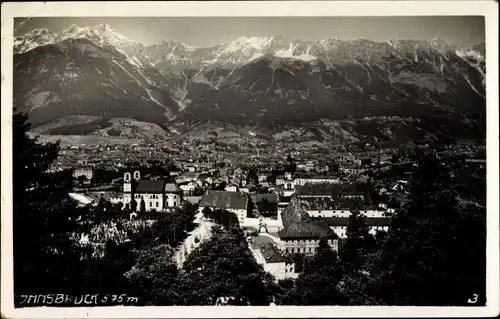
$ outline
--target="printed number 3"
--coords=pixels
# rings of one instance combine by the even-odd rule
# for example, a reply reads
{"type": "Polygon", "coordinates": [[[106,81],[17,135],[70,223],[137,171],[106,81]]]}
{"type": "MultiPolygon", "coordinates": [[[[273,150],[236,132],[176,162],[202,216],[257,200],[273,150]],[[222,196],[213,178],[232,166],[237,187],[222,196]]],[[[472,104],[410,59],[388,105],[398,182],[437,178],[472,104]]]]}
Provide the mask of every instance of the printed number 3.
{"type": "Polygon", "coordinates": [[[469,298],[468,300],[468,304],[469,303],[475,304],[478,300],[478,296],[477,294],[473,294],[473,298],[469,298]]]}

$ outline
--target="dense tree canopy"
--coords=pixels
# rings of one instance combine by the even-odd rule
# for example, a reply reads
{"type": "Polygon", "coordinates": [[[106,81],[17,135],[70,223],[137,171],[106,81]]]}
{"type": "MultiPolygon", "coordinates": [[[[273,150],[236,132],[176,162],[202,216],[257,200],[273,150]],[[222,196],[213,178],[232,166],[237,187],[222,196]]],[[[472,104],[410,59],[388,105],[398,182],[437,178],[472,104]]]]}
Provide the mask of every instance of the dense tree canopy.
{"type": "Polygon", "coordinates": [[[222,210],[220,209],[216,210],[212,210],[207,207],[205,207],[202,211],[205,217],[212,220],[218,224],[223,226],[227,229],[231,229],[233,227],[239,227],[239,221],[237,216],[233,213],[226,210],[222,210]]]}
{"type": "Polygon", "coordinates": [[[435,156],[431,155],[421,159],[411,195],[412,201],[394,216],[390,230],[380,252],[380,259],[377,266],[380,271],[376,279],[375,289],[384,303],[392,305],[467,305],[467,300],[476,293],[484,304],[485,289],[486,225],[485,221],[486,213],[484,208],[474,205],[461,205],[456,193],[449,188],[454,182],[435,156]]]}
{"type": "Polygon", "coordinates": [[[341,305],[346,304],[345,298],[337,287],[341,278],[341,268],[337,254],[333,252],[325,240],[321,240],[315,255],[307,264],[307,268],[299,274],[294,286],[283,298],[282,303],[286,305],[341,305]]]}
{"type": "Polygon", "coordinates": [[[27,135],[30,126],[27,122],[27,116],[20,113],[15,113],[13,119],[13,225],[15,297],[28,293],[47,293],[56,290],[62,292],[72,291],[79,283],[82,265],[79,261],[82,251],[69,238],[71,233],[78,230],[81,210],[78,210],[68,196],[68,191],[71,186],[71,181],[65,174],[51,174],[47,172],[58,155],[59,143],[40,144],[38,140],[27,135]]]}
{"type": "Polygon", "coordinates": [[[237,305],[268,305],[272,300],[268,287],[272,285],[272,278],[264,272],[261,266],[257,264],[249,249],[243,232],[239,228],[235,227],[230,230],[214,234],[211,240],[204,243],[190,255],[184,264],[180,278],[180,291],[183,292],[186,304],[191,305],[215,305],[219,302],[237,305]]]}

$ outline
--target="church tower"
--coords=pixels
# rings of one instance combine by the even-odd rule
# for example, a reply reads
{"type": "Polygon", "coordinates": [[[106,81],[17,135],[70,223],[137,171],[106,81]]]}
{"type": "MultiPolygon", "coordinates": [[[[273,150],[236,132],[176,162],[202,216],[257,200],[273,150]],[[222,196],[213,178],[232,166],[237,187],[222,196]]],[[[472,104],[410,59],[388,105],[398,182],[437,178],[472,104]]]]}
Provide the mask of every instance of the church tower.
{"type": "Polygon", "coordinates": [[[134,207],[132,200],[135,200],[134,195],[135,188],[136,186],[139,182],[141,177],[139,171],[134,171],[133,173],[129,172],[125,172],[124,174],[123,191],[123,201],[124,207],[127,207],[127,205],[131,205],[130,208],[134,207]]]}
{"type": "Polygon", "coordinates": [[[287,157],[286,162],[284,169],[284,174],[286,179],[292,179],[292,177],[296,170],[296,165],[294,159],[292,158],[290,152],[287,157]]]}
{"type": "Polygon", "coordinates": [[[132,175],[130,172],[126,172],[125,174],[124,172],[124,185],[123,189],[124,193],[131,193],[132,191],[132,175]]]}

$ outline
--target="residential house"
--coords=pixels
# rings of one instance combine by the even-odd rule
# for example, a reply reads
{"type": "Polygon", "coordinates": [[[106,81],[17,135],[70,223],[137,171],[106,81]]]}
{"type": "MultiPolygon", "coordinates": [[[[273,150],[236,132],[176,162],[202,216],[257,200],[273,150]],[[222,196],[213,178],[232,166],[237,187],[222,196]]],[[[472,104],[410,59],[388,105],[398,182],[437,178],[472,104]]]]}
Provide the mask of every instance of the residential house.
{"type": "Polygon", "coordinates": [[[265,242],[252,248],[256,261],[263,266],[265,271],[273,275],[276,281],[281,280],[286,278],[286,272],[285,259],[282,255],[278,247],[273,243],[269,242],[265,242]]]}

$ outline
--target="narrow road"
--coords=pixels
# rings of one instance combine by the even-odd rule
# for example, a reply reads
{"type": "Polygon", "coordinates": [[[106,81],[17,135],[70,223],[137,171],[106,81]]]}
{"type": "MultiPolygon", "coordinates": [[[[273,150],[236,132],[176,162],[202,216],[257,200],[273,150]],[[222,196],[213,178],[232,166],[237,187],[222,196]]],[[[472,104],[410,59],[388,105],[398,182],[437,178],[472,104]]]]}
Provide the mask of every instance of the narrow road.
{"type": "Polygon", "coordinates": [[[200,224],[193,230],[180,246],[179,246],[174,255],[174,259],[176,263],[178,268],[182,268],[183,264],[191,252],[203,242],[211,238],[212,234],[211,229],[214,224],[211,222],[203,218],[201,218],[196,221],[200,224]]]}

